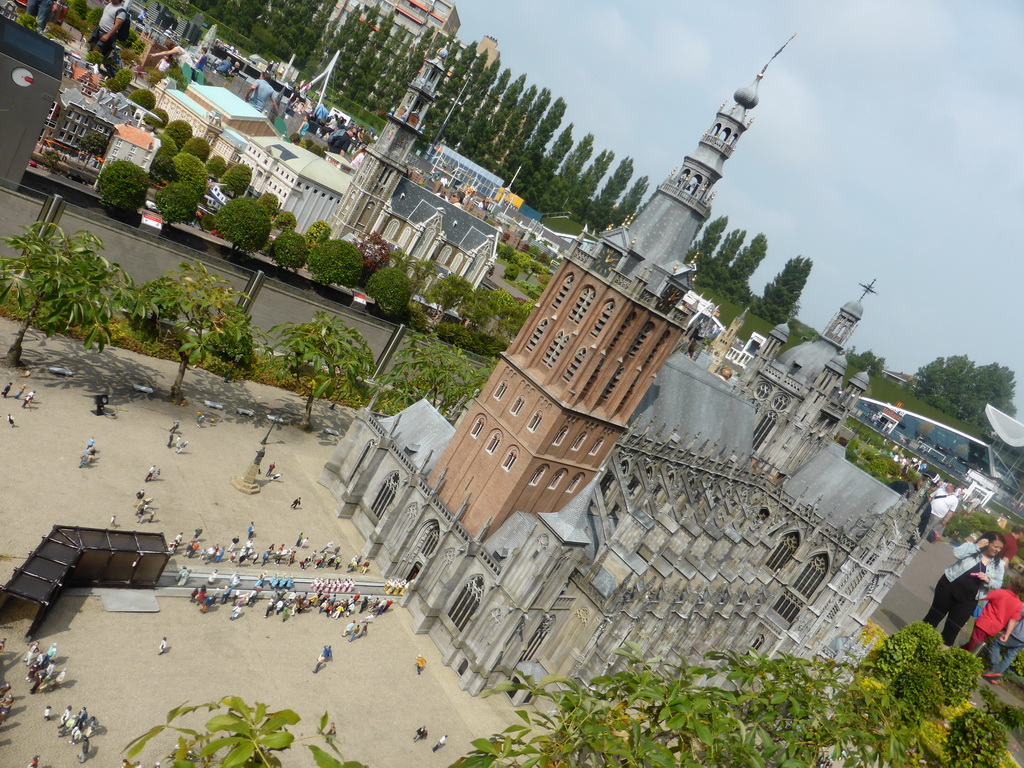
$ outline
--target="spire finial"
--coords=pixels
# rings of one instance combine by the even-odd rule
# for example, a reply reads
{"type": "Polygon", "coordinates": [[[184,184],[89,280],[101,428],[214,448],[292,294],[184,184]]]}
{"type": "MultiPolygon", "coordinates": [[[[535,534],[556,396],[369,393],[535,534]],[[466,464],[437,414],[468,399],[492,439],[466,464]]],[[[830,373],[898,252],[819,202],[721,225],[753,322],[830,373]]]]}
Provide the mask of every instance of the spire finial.
{"type": "Polygon", "coordinates": [[[877,294],[877,292],[873,287],[877,279],[873,279],[869,284],[860,283],[859,286],[864,289],[861,297],[860,298],[861,300],[870,294],[877,294]]]}
{"type": "Polygon", "coordinates": [[[763,78],[764,74],[768,67],[775,58],[779,56],[788,44],[798,35],[795,32],[773,55],[769,60],[762,68],[757,77],[758,80],[763,78]]]}

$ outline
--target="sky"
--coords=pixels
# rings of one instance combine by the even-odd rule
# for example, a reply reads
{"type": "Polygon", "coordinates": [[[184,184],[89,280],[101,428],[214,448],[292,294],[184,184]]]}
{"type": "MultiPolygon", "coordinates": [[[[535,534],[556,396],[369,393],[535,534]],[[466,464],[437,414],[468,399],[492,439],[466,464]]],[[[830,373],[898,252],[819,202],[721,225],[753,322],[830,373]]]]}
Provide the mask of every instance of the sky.
{"type": "Polygon", "coordinates": [[[1024,6],[1015,0],[969,3],[928,0],[860,0],[854,3],[790,0],[683,3],[678,0],[577,0],[545,1],[457,0],[463,42],[496,37],[503,66],[566,100],[575,138],[595,133],[595,154],[605,148],[634,159],[637,174],[651,176],[650,192],[694,149],[722,102],[748,83],[793,32],[798,35],[770,66],[760,86],[754,125],[743,135],[718,184],[713,216],[728,215],[730,227],[767,235],[769,253],[750,285],[758,293],[790,257],[802,255],[815,261],[798,316],[820,330],[844,302],[860,296],[859,284],[876,279],[877,295],[864,299],[864,318],[851,341],[860,352],[869,349],[886,358],[888,368],[912,373],[937,357],[965,354],[981,366],[996,361],[1017,373],[1017,412],[1024,415],[1024,349],[1017,323],[1024,297],[1024,265],[1018,253],[1024,194],[1024,91],[1021,87],[1019,41],[1024,38],[1024,6]]]}

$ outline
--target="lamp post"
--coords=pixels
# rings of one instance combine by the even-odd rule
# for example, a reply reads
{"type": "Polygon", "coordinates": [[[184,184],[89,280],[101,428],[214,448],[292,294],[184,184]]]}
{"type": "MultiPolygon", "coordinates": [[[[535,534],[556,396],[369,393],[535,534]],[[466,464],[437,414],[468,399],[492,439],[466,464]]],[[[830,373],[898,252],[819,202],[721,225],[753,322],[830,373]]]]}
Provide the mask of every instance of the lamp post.
{"type": "Polygon", "coordinates": [[[260,470],[261,463],[265,455],[267,442],[275,426],[280,426],[272,420],[270,426],[260,442],[260,446],[257,451],[252,463],[241,476],[235,476],[231,478],[231,484],[236,490],[249,495],[255,495],[262,491],[256,480],[260,470]]]}

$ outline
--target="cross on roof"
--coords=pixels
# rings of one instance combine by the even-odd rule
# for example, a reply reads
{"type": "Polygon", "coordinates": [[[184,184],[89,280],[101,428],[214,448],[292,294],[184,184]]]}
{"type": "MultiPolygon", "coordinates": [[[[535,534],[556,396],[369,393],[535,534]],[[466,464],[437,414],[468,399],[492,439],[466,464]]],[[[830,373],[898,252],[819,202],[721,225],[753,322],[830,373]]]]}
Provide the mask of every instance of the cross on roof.
{"type": "Polygon", "coordinates": [[[862,283],[858,285],[865,290],[862,292],[861,300],[870,294],[877,294],[877,291],[873,287],[877,279],[873,279],[869,284],[862,283]]]}

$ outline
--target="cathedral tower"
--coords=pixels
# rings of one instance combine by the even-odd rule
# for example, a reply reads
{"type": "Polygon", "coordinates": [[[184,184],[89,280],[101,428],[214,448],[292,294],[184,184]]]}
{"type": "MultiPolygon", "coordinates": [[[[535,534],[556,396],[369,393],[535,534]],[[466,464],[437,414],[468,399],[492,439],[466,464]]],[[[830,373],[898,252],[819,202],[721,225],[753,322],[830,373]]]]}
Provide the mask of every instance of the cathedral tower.
{"type": "Polygon", "coordinates": [[[713,186],[722,175],[722,167],[749,124],[748,113],[758,101],[756,84],[736,92],[733,106],[721,108],[693,154],[685,158],[681,171],[672,173],[632,224],[605,231],[592,254],[578,244],[553,276],[526,323],[465,415],[434,471],[432,482],[440,482],[439,494],[452,510],[461,510],[461,521],[471,535],[484,539],[518,509],[534,515],[559,511],[594,478],[665,360],[679,341],[689,316],[679,303],[692,284],[693,267],[684,262],[689,243],[708,212],[713,186]]]}
{"type": "Polygon", "coordinates": [[[434,57],[424,62],[423,66],[410,84],[399,106],[387,115],[387,122],[376,142],[367,147],[367,155],[351,182],[331,221],[334,236],[341,237],[350,233],[359,234],[374,231],[374,225],[384,210],[386,202],[390,200],[400,179],[406,174],[407,158],[417,139],[422,138],[424,122],[445,74],[446,49],[441,48],[434,57]]]}

